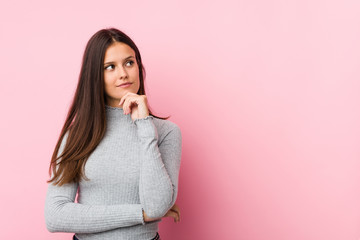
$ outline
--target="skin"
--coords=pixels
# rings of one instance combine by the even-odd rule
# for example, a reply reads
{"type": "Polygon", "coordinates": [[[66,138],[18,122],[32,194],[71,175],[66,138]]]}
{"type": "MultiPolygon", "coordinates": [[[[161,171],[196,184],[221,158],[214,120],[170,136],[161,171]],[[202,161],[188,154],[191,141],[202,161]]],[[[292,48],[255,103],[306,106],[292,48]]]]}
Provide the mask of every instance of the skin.
{"type": "MultiPolygon", "coordinates": [[[[140,95],[136,94],[140,88],[139,70],[134,51],[131,47],[124,43],[116,42],[109,46],[105,53],[104,64],[104,81],[106,97],[106,104],[113,107],[121,108],[124,110],[124,114],[131,114],[132,120],[143,118],[149,116],[148,104],[146,95],[140,95]],[[127,82],[131,83],[130,87],[122,88],[118,86],[121,84],[126,83],[127,82]]],[[[163,217],[170,217],[174,218],[174,222],[180,222],[180,209],[175,203],[168,212],[163,217]]],[[[156,220],[148,217],[143,210],[144,221],[148,222],[156,220]]]]}

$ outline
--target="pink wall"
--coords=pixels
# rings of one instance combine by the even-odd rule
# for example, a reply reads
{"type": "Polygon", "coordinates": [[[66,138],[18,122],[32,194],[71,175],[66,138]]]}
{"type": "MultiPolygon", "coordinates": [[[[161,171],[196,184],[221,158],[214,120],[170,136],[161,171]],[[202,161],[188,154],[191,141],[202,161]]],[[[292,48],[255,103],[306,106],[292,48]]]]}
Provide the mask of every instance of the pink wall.
{"type": "Polygon", "coordinates": [[[147,72],[147,87],[150,104],[157,114],[172,115],[170,119],[181,127],[183,135],[183,153],[178,202],[182,211],[182,223],[176,224],[169,219],[163,221],[160,232],[164,239],[180,240],[184,239],[299,240],[360,240],[360,234],[360,46],[360,2],[356,0],[315,0],[311,1],[295,0],[154,1],[69,1],[57,4],[44,1],[0,2],[0,105],[1,109],[0,128],[0,186],[1,192],[0,239],[69,239],[72,234],[48,233],[45,226],[43,214],[48,165],[77,81],[83,51],[88,38],[102,27],[116,27],[128,33],[139,46],[147,72]]]}

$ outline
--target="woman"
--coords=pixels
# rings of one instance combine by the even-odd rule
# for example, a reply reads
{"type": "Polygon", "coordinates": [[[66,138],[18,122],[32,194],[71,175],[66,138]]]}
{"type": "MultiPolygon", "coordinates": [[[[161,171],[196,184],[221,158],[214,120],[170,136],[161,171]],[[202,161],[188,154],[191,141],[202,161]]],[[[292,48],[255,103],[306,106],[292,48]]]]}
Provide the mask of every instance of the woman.
{"type": "Polygon", "coordinates": [[[94,34],[87,44],[84,54],[77,89],[52,157],[49,171],[51,175],[49,182],[45,205],[45,217],[47,228],[50,232],[75,232],[74,239],[86,240],[95,239],[136,239],[141,240],[160,239],[158,232],[158,225],[162,217],[172,217],[176,223],[180,220],[180,211],[175,202],[177,197],[182,141],[180,129],[175,123],[152,114],[148,106],[144,85],[145,72],[139,51],[134,42],[124,33],[117,29],[112,28],[101,30],[94,34]],[[78,192],[77,203],[74,198],[78,192]]]}

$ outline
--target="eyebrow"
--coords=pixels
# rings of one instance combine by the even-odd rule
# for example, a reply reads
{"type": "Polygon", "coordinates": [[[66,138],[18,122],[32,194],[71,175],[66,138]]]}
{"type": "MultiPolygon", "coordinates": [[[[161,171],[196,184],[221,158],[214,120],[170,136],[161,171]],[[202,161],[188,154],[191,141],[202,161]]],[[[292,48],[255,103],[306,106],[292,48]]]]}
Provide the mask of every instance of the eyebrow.
{"type": "MultiPolygon", "coordinates": [[[[126,60],[131,58],[135,58],[135,57],[131,55],[132,56],[129,56],[122,60],[126,60]]],[[[104,65],[112,63],[116,63],[112,61],[104,63],[104,65]]]]}

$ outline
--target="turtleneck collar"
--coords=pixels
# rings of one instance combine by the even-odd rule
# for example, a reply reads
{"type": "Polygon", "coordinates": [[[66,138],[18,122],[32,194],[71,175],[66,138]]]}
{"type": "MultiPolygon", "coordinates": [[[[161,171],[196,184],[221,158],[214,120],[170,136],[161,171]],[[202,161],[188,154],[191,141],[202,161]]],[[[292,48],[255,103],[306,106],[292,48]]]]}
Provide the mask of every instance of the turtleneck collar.
{"type": "Polygon", "coordinates": [[[122,108],[114,107],[107,105],[105,105],[106,113],[107,117],[110,118],[129,118],[131,114],[125,115],[123,110],[122,108]]]}

